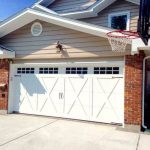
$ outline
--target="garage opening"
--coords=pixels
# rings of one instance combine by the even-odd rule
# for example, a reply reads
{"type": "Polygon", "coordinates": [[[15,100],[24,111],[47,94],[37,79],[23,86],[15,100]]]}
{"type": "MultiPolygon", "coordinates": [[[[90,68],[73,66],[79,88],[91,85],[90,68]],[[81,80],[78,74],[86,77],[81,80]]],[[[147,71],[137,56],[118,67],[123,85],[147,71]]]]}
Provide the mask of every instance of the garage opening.
{"type": "Polygon", "coordinates": [[[76,65],[41,65],[37,66],[31,65],[12,65],[13,75],[13,80],[11,83],[14,88],[14,94],[9,101],[12,111],[20,113],[50,116],[67,118],[83,120],[99,122],[115,124],[124,124],[124,76],[123,72],[124,68],[123,64],[97,64],[82,64],[84,63],[76,65]]]}

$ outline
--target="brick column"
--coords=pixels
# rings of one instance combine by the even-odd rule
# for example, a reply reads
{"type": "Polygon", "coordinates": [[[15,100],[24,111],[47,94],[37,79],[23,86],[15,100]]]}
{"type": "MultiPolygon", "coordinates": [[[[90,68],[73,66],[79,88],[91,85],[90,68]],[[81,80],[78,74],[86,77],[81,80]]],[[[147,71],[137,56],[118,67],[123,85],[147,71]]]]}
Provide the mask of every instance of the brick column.
{"type": "Polygon", "coordinates": [[[145,56],[143,51],[140,51],[139,54],[133,55],[135,56],[129,55],[128,54],[125,58],[125,124],[140,125],[141,125],[142,115],[142,82],[143,64],[143,60],[145,56]]]}
{"type": "Polygon", "coordinates": [[[0,60],[0,114],[7,113],[8,105],[8,84],[9,68],[9,63],[7,59],[3,59],[5,60],[0,60]],[[2,86],[3,85],[5,86],[2,86]]]}

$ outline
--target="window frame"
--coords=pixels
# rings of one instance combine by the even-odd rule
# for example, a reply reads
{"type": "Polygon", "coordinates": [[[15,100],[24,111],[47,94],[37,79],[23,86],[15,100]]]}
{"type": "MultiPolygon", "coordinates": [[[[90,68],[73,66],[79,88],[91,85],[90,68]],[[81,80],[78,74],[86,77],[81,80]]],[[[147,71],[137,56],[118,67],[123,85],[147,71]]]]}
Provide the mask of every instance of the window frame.
{"type": "Polygon", "coordinates": [[[35,68],[33,67],[18,67],[16,71],[17,74],[20,75],[34,74],[35,74],[35,68]]]}
{"type": "Polygon", "coordinates": [[[120,67],[118,66],[102,66],[100,67],[94,67],[93,70],[93,74],[96,75],[119,75],[120,73],[120,67]]]}
{"type": "Polygon", "coordinates": [[[38,74],[56,74],[54,75],[59,74],[59,68],[57,67],[39,67],[38,70],[38,74]]]}
{"type": "Polygon", "coordinates": [[[36,37],[41,35],[43,31],[43,27],[41,23],[39,22],[34,22],[31,27],[31,32],[32,36],[36,37]],[[40,29],[39,33],[35,34],[34,32],[34,28],[37,24],[40,28],[40,29]]]}
{"type": "Polygon", "coordinates": [[[121,16],[126,15],[127,17],[127,25],[126,30],[130,30],[130,11],[124,11],[120,12],[110,13],[108,16],[108,27],[111,28],[112,28],[111,25],[111,21],[112,17],[119,16],[121,16]]]}
{"type": "Polygon", "coordinates": [[[88,69],[90,68],[86,67],[66,67],[65,70],[65,74],[69,74],[67,75],[71,74],[69,75],[76,75],[74,74],[79,75],[87,75],[88,73],[88,69]],[[73,74],[73,72],[74,72],[74,73],[73,74]],[[80,73],[79,74],[79,72],[80,72],[80,73]]]}

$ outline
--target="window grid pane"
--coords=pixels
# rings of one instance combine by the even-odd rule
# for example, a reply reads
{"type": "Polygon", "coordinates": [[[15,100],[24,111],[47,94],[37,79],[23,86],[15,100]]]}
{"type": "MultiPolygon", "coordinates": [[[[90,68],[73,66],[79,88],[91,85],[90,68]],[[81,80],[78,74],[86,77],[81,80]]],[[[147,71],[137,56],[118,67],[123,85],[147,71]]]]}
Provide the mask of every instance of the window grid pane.
{"type": "Polygon", "coordinates": [[[66,68],[66,74],[87,74],[88,72],[88,68],[86,67],[81,68],[83,67],[76,67],[78,68],[72,67],[74,68],[66,68]]]}
{"type": "Polygon", "coordinates": [[[127,28],[127,15],[122,15],[118,16],[112,16],[111,19],[111,26],[113,29],[126,30],[127,28]]]}
{"type": "Polygon", "coordinates": [[[119,67],[94,67],[94,74],[119,74],[119,67]]]}
{"type": "Polygon", "coordinates": [[[39,74],[58,74],[58,68],[39,68],[39,74]]]}
{"type": "Polygon", "coordinates": [[[35,70],[34,68],[17,68],[17,74],[34,74],[35,70]]]}

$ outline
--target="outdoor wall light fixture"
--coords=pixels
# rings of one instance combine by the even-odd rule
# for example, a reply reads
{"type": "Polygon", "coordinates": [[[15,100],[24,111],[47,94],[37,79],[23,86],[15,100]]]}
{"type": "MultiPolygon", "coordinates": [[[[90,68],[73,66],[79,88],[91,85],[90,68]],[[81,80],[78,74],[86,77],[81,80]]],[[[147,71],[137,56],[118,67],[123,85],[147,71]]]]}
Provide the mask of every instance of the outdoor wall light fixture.
{"type": "Polygon", "coordinates": [[[61,44],[60,43],[58,40],[56,48],[58,49],[58,52],[62,52],[63,50],[63,45],[61,44]]]}

